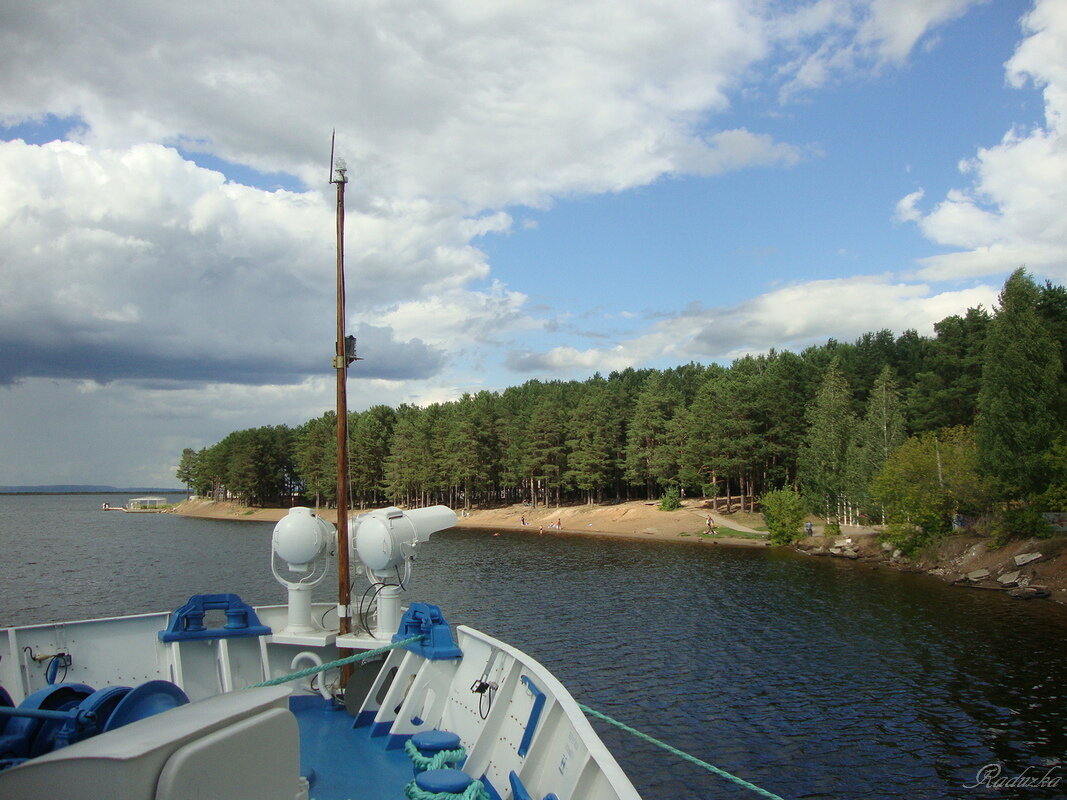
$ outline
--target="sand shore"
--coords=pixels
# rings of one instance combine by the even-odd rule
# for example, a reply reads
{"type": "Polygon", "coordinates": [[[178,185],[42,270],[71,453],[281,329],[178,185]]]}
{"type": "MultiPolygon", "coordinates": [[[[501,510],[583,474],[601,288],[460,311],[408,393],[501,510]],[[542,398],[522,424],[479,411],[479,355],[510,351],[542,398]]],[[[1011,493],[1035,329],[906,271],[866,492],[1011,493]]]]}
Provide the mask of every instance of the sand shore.
{"type": "MultiPolygon", "coordinates": [[[[766,533],[750,527],[762,523],[759,515],[737,513],[727,514],[710,511],[710,504],[700,500],[688,500],[678,511],[660,511],[656,503],[637,501],[604,506],[590,505],[533,508],[520,504],[491,509],[477,509],[461,514],[458,528],[492,531],[520,530],[535,534],[574,534],[613,538],[626,538],[657,541],[695,542],[754,547],[767,547],[766,533]],[[707,519],[710,515],[719,532],[713,536],[707,533],[707,519]]],[[[194,517],[273,522],[285,515],[288,510],[279,508],[250,508],[227,502],[218,502],[194,498],[177,506],[172,513],[194,517]]],[[[323,518],[335,523],[337,513],[332,509],[321,509],[323,518]]]]}
{"type": "MultiPolygon", "coordinates": [[[[753,529],[762,523],[762,516],[737,512],[729,514],[712,512],[704,500],[687,500],[681,510],[661,512],[654,503],[638,501],[604,506],[584,505],[533,509],[522,505],[474,510],[461,517],[458,527],[487,532],[519,530],[535,535],[582,535],[602,538],[752,547],[769,547],[766,534],[753,529]],[[706,520],[709,515],[720,529],[717,536],[706,534],[706,520]]],[[[1021,568],[1028,585],[1042,587],[1057,603],[1067,603],[1067,537],[1012,542],[1002,548],[990,548],[988,541],[965,536],[950,537],[918,559],[897,559],[884,549],[872,529],[845,526],[841,537],[853,543],[846,554],[828,551],[829,542],[820,535],[797,542],[794,549],[811,554],[842,557],[897,570],[923,572],[957,585],[1008,591],[995,579],[1006,572],[1018,570],[1012,558],[1025,552],[1041,552],[1041,560],[1021,568]],[[988,571],[989,577],[979,581],[962,580],[965,574],[977,570],[988,571]]],[[[193,499],[180,504],[171,512],[196,517],[274,522],[284,516],[288,510],[249,508],[230,503],[193,499]]],[[[325,519],[335,522],[335,510],[325,509],[320,512],[325,519]]],[[[816,523],[816,534],[821,534],[823,525],[816,523]]]]}

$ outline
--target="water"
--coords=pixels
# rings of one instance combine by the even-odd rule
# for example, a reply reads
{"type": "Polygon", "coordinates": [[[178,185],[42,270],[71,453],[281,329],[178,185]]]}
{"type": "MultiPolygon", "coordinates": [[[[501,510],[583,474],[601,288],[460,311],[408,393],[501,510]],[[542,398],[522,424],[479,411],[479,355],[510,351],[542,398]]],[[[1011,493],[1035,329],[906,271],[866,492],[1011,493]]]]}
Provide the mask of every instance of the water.
{"type": "MultiPolygon", "coordinates": [[[[1049,603],[1013,601],[999,594],[955,589],[929,578],[778,551],[515,533],[452,531],[436,535],[421,549],[409,598],[437,601],[452,622],[464,622],[511,642],[540,659],[584,703],[787,798],[924,798],[1067,797],[1067,661],[1061,655],[1067,632],[1067,609],[1049,603]],[[999,769],[1000,778],[1050,776],[1056,787],[999,790],[975,783],[983,765],[999,769]]],[[[29,497],[0,495],[0,546],[6,571],[0,590],[0,625],[176,608],[194,592],[238,591],[250,603],[281,602],[284,592],[269,575],[270,524],[99,512],[104,496],[29,497]]],[[[751,797],[756,796],[602,723],[593,723],[646,800],[751,797]]],[[[317,599],[329,600],[337,580],[332,577],[316,588],[317,599]]]]}

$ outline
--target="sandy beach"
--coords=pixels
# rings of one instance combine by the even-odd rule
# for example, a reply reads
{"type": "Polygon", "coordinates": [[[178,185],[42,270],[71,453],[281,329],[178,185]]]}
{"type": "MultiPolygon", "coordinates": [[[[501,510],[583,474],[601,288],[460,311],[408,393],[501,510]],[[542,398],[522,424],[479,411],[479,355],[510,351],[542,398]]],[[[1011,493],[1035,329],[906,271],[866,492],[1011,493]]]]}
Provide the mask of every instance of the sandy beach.
{"type": "MultiPolygon", "coordinates": [[[[688,499],[680,510],[667,512],[659,510],[655,502],[634,501],[609,505],[583,505],[533,508],[520,504],[490,509],[474,509],[469,512],[457,511],[460,516],[458,527],[490,531],[521,530],[534,534],[565,534],[660,541],[695,542],[753,547],[767,546],[766,533],[755,529],[762,521],[759,515],[737,512],[728,514],[711,511],[709,501],[688,499]],[[715,535],[707,532],[708,516],[719,530],[715,535]]],[[[218,502],[194,498],[179,505],[172,512],[185,516],[256,521],[276,521],[288,512],[284,508],[250,508],[227,502],[218,502]]],[[[336,522],[335,509],[320,509],[323,519],[336,522]]]]}

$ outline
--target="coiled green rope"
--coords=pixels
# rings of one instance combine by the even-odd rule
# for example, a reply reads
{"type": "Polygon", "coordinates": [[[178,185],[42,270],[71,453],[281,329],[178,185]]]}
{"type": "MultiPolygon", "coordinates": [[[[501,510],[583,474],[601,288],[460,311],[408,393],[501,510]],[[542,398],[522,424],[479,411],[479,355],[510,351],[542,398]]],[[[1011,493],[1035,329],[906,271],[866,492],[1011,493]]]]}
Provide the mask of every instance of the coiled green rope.
{"type": "Polygon", "coordinates": [[[423,635],[416,635],[406,639],[375,649],[312,667],[252,685],[247,688],[256,688],[277,685],[326,671],[331,669],[371,658],[397,648],[402,647],[422,639],[423,635]]]}
{"type": "Polygon", "coordinates": [[[454,766],[466,757],[466,750],[462,747],[450,750],[442,750],[429,757],[423,755],[409,738],[404,745],[404,750],[412,761],[417,771],[435,770],[454,766]]]}
{"type": "Polygon", "coordinates": [[[757,786],[711,764],[701,760],[674,747],[627,725],[607,715],[579,703],[578,707],[585,713],[603,720],[682,758],[734,783],[750,790],[770,800],[785,800],[778,795],[757,786]]]}
{"type": "Polygon", "coordinates": [[[405,785],[404,792],[408,800],[490,800],[489,794],[480,780],[474,779],[463,793],[452,793],[446,792],[436,793],[427,791],[417,786],[414,780],[405,785]]]}

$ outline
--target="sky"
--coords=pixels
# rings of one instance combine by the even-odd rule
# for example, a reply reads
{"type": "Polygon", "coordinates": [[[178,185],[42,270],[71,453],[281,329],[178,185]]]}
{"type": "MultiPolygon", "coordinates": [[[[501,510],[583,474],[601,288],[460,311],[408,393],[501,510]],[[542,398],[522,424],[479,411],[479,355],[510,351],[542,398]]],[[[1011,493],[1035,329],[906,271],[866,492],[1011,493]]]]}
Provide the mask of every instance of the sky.
{"type": "Polygon", "coordinates": [[[334,188],[328,183],[331,130],[348,168],[346,238],[348,325],[363,358],[350,372],[349,408],[437,402],[539,379],[585,379],[598,371],[720,362],[773,348],[791,350],[883,329],[931,334],[934,322],[978,305],[992,310],[1005,277],[1022,265],[1039,281],[1067,283],[1067,4],[1062,0],[662,0],[658,2],[307,0],[301,3],[0,0],[0,485],[72,483],[170,487],[182,449],[210,446],[232,431],[264,425],[300,425],[334,403],[334,188]]]}

